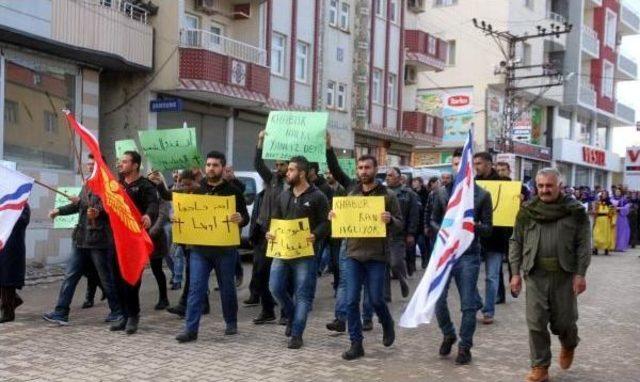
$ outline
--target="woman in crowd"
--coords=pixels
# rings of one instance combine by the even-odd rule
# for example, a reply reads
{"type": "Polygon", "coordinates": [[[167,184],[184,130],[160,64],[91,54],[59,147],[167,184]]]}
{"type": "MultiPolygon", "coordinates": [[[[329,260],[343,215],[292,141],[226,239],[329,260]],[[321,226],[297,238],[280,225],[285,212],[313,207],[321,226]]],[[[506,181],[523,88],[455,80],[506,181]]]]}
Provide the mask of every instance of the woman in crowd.
{"type": "Polygon", "coordinates": [[[26,228],[30,220],[30,208],[27,203],[24,208],[9,237],[5,245],[0,251],[0,323],[10,322],[15,320],[15,309],[23,303],[22,299],[16,294],[16,289],[20,289],[24,286],[26,262],[25,236],[26,228]]]}
{"type": "Polygon", "coordinates": [[[640,226],[639,221],[639,216],[640,204],[639,193],[636,191],[630,193],[630,211],[628,217],[629,224],[630,230],[630,244],[631,248],[635,248],[638,243],[640,226]]]}
{"type": "Polygon", "coordinates": [[[599,195],[599,200],[594,203],[593,210],[594,217],[593,234],[593,254],[598,255],[598,250],[603,250],[605,255],[608,255],[610,250],[615,249],[615,224],[616,220],[615,207],[613,207],[607,191],[602,191],[599,195]]]}
{"type": "Polygon", "coordinates": [[[630,230],[628,218],[631,206],[628,200],[624,195],[622,187],[619,187],[614,190],[614,196],[611,201],[612,205],[616,208],[617,214],[615,225],[616,225],[615,244],[615,250],[622,252],[626,250],[629,246],[630,236],[630,230]]]}

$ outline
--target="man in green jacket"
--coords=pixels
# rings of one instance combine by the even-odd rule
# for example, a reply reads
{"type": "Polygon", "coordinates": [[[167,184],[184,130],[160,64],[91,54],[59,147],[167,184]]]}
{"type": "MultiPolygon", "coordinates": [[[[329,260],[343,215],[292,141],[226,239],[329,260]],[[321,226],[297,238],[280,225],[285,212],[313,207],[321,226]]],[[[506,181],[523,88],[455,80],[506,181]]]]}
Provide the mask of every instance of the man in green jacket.
{"type": "Polygon", "coordinates": [[[526,314],[529,336],[532,369],[527,377],[526,382],[543,382],[549,380],[548,369],[551,361],[550,336],[547,328],[550,324],[552,333],[558,335],[561,343],[559,364],[562,369],[567,369],[571,366],[575,349],[579,341],[577,325],[578,314],[577,305],[577,295],[585,291],[586,285],[585,275],[590,262],[590,228],[588,216],[578,201],[560,192],[562,185],[560,172],[554,168],[546,168],[539,171],[536,177],[537,196],[523,206],[517,217],[513,234],[510,240],[509,261],[512,273],[511,286],[512,293],[518,294],[522,288],[521,272],[527,284],[526,293],[526,314]]]}

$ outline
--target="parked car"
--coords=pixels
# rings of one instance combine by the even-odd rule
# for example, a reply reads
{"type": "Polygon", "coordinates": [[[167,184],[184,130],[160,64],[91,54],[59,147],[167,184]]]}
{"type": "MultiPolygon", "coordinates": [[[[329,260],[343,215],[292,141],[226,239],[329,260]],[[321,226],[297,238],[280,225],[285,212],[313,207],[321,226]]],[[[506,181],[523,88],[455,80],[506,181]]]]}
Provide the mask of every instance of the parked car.
{"type": "MultiPolygon", "coordinates": [[[[235,174],[236,178],[242,182],[245,186],[244,196],[249,216],[251,216],[253,210],[254,202],[258,193],[262,191],[264,187],[262,179],[258,173],[253,171],[236,171],[235,174]]],[[[250,224],[249,224],[242,228],[241,237],[241,248],[250,248],[249,239],[250,224]]]]}

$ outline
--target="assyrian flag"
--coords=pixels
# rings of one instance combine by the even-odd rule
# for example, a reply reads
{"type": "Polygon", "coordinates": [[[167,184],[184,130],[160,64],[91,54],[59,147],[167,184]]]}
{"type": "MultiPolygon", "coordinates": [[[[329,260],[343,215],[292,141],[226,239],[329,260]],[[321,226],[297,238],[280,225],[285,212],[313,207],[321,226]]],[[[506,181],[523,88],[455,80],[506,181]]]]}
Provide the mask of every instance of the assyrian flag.
{"type": "Polygon", "coordinates": [[[3,179],[0,183],[0,249],[2,249],[9,238],[15,224],[19,218],[28,200],[33,186],[34,180],[21,173],[12,170],[0,165],[0,179],[3,179]]]}
{"type": "Polygon", "coordinates": [[[459,168],[441,227],[438,234],[428,267],[399,322],[400,326],[408,328],[415,328],[420,324],[429,323],[433,317],[436,304],[443,291],[452,269],[456,262],[469,247],[474,239],[474,180],[472,165],[472,139],[471,132],[469,132],[464,148],[459,168]]]}

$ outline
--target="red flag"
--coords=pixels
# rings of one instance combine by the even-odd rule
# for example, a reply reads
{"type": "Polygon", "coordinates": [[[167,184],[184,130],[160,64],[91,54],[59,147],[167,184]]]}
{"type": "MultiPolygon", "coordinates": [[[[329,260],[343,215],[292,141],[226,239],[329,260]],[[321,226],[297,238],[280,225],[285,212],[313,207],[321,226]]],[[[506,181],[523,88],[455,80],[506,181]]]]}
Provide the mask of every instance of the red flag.
{"type": "Polygon", "coordinates": [[[141,223],[141,215],[136,207],[122,186],[115,178],[103,160],[98,141],[87,129],[76,121],[69,111],[65,111],[68,121],[73,129],[81,138],[93,155],[95,162],[94,170],[86,182],[87,186],[101,199],[105,210],[108,215],[113,233],[118,261],[121,274],[124,280],[133,285],[138,282],[153,249],[153,243],[141,223]]]}

